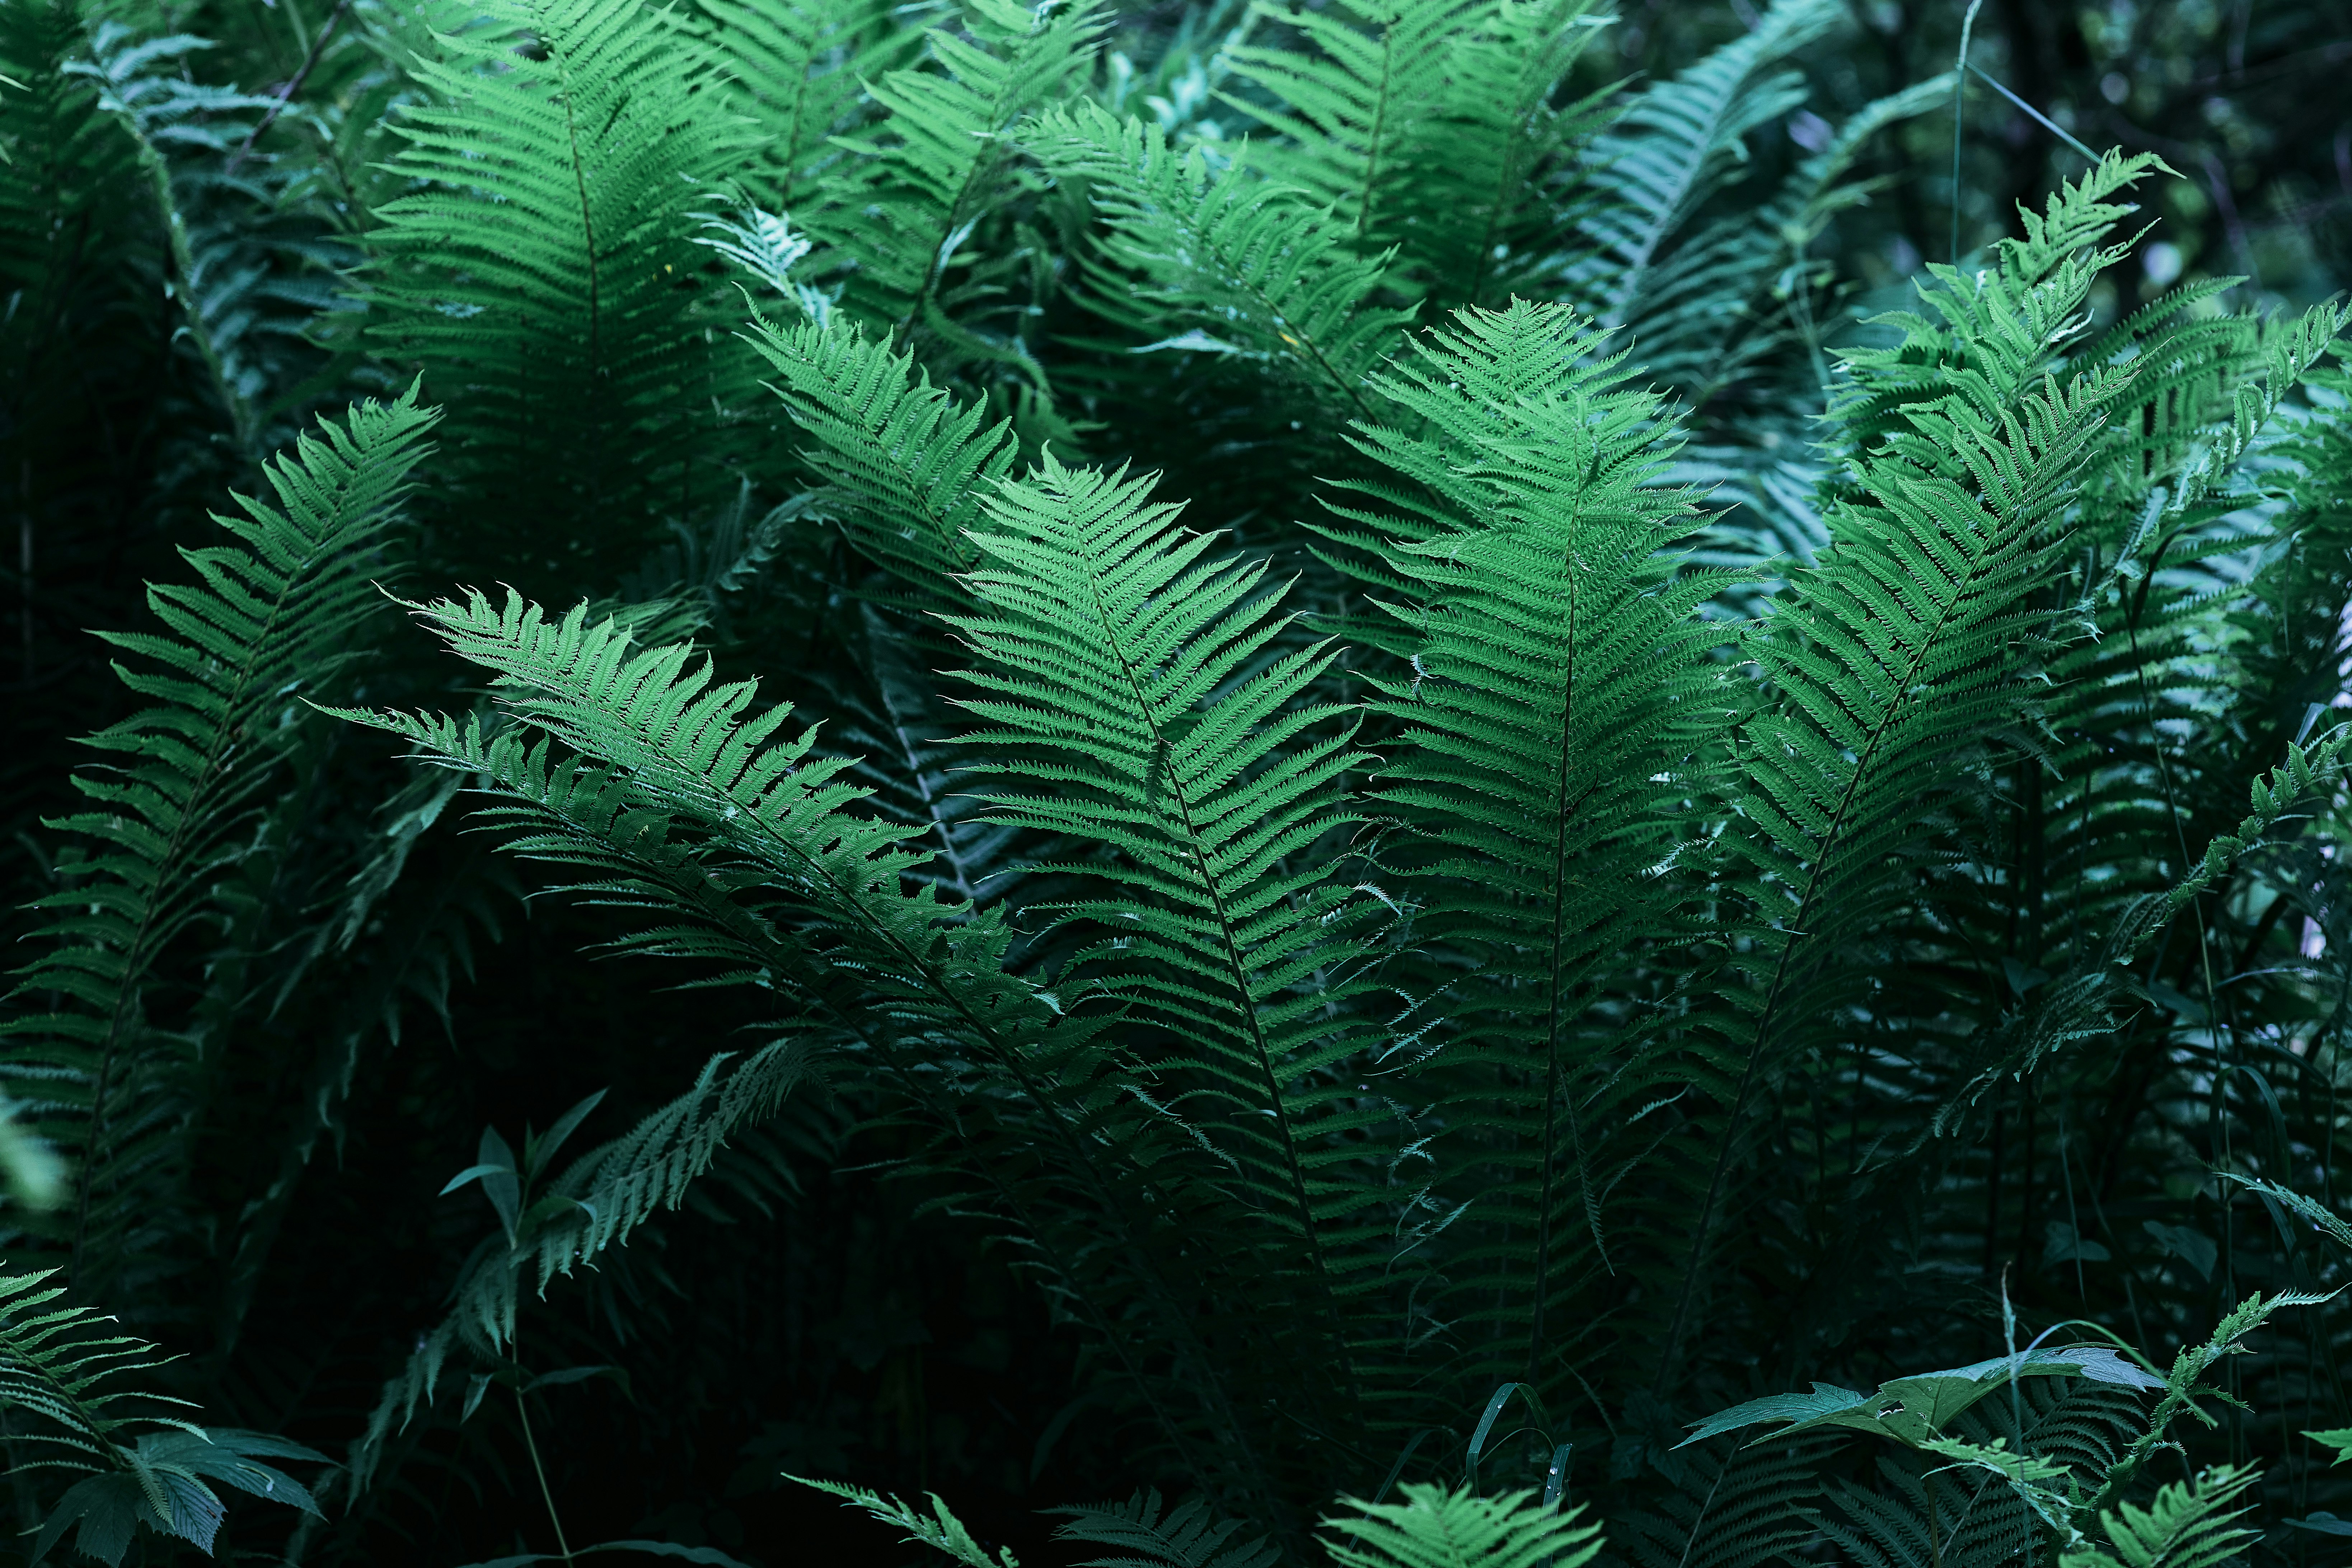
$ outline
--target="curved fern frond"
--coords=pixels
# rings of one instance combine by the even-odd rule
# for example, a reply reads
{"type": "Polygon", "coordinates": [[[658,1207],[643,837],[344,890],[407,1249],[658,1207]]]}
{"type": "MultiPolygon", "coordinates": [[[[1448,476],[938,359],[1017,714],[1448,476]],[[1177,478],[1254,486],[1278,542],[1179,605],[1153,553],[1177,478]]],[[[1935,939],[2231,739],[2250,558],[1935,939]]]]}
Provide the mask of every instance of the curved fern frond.
{"type": "Polygon", "coordinates": [[[727,75],[741,91],[743,107],[762,133],[757,155],[761,173],[750,178],[765,204],[789,214],[814,194],[825,172],[844,155],[833,137],[854,130],[871,111],[866,82],[907,64],[907,57],[920,47],[922,35],[900,25],[888,0],[698,0],[727,75]]]}
{"type": "Polygon", "coordinates": [[[1162,1514],[1160,1494],[1154,1489],[1137,1492],[1124,1504],[1056,1506],[1042,1511],[1070,1516],[1055,1531],[1055,1539],[1114,1547],[1126,1555],[1091,1559],[1078,1568],[1274,1568],[1281,1554],[1275,1543],[1258,1537],[1228,1543],[1242,1527],[1235,1521],[1215,1520],[1202,1500],[1194,1498],[1162,1514]]]}
{"type": "Polygon", "coordinates": [[[1832,0],[1775,0],[1756,26],[1675,78],[1649,87],[1590,149],[1590,177],[1604,203],[1581,226],[1599,251],[1570,273],[1573,298],[1608,326],[1627,324],[1662,294],[1657,271],[1671,239],[1746,157],[1741,138],[1803,104],[1808,94],[1799,75],[1769,68],[1845,19],[1845,8],[1832,0]]]}
{"type": "Polygon", "coordinates": [[[2129,1503],[2100,1516],[2099,1523],[2114,1550],[2089,1543],[2063,1552],[2061,1568],[2214,1568],[2241,1555],[2243,1543],[2255,1540],[2258,1532],[2233,1523],[2252,1507],[2231,1507],[2260,1477],[2252,1465],[2222,1466],[2203,1469],[2190,1482],[2165,1484],[2147,1509],[2129,1503]]]}
{"type": "Polygon", "coordinates": [[[97,852],[69,868],[70,886],[41,900],[56,946],[21,972],[11,999],[31,1009],[0,1022],[0,1076],[26,1103],[27,1123],[74,1160],[71,1202],[39,1234],[69,1248],[78,1289],[105,1291],[137,1231],[169,1224],[166,1194],[187,1107],[178,1075],[198,1043],[150,1014],[157,962],[194,925],[226,921],[218,874],[245,857],[282,761],[312,732],[307,697],[332,694],[354,654],[353,632],[383,605],[372,580],[384,574],[386,535],[438,412],[419,405],[415,387],[391,405],[362,404],[265,468],[274,501],[237,497],[243,515],[216,517],[235,542],[182,552],[201,583],[149,588],[148,602],[165,631],[102,634],[148,668],[116,667],[126,687],[153,705],[91,737],[90,744],[124,761],[78,774],[74,784],[95,805],[53,825],[96,843],[97,852]]]}
{"type": "Polygon", "coordinates": [[[823,502],[860,552],[895,575],[913,605],[936,611],[963,603],[955,578],[974,562],[967,532],[980,520],[982,497],[1010,472],[1020,449],[1010,425],[934,388],[910,353],[895,353],[845,320],[779,325],[756,318],[750,342],[782,378],[776,390],[796,422],[821,444],[802,456],[829,485],[823,502]]]}
{"type": "Polygon", "coordinates": [[[877,323],[936,333],[964,351],[1011,359],[1035,372],[1018,339],[992,343],[953,320],[960,308],[985,296],[989,282],[950,274],[975,264],[964,243],[1003,194],[1002,176],[1017,149],[1012,133],[1019,122],[1058,100],[1091,62],[1103,26],[1092,6],[1049,0],[1032,8],[1013,0],[969,0],[961,32],[939,27],[927,34],[939,69],[901,68],[869,83],[872,99],[888,112],[869,140],[849,143],[866,159],[838,174],[823,207],[805,210],[803,221],[856,261],[849,295],[877,323]]]}
{"type": "MultiPolygon", "coordinates": [[[[1759,931],[1755,945],[1730,961],[1751,985],[1738,1077],[1717,1090],[1727,1113],[1668,1340],[1678,1344],[1756,1092],[1805,1031],[1832,1018],[1860,972],[1838,955],[1889,918],[1971,756],[2017,732],[2036,665],[2066,635],[2047,589],[2071,527],[2079,481],[2096,461],[2132,381],[2129,366],[2093,365],[2061,383],[2046,372],[2047,345],[2064,335],[2097,272],[2119,253],[2092,248],[2045,263],[2029,245],[2000,269],[1967,277],[1944,268],[1927,299],[1954,334],[1944,351],[1963,363],[1934,400],[1906,404],[1884,441],[1852,458],[1852,480],[1828,509],[1832,547],[1779,603],[1746,647],[1781,700],[1752,722],[1743,754],[1750,781],[1737,807],[1755,834],[1738,842],[1752,858],[1759,931]]],[[[2113,227],[2103,196],[2114,188],[2103,168],[2053,201],[2056,226],[2092,242],[2113,227]]],[[[1867,384],[1877,362],[1855,356],[1852,374],[1867,384]]]]}
{"type": "Polygon", "coordinates": [[[1494,9],[1493,0],[1344,0],[1333,8],[1263,11],[1265,17],[1295,30],[1317,47],[1317,56],[1239,43],[1224,51],[1234,75],[1275,95],[1279,109],[1222,91],[1218,98],[1293,140],[1249,148],[1247,158],[1327,205],[1358,247],[1370,248],[1394,242],[1407,216],[1401,194],[1428,172],[1418,154],[1426,123],[1444,100],[1451,60],[1494,9]]]}
{"type": "Polygon", "coordinates": [[[1383,865],[1404,875],[1423,928],[1462,972],[1426,982],[1444,995],[1435,1073],[1458,1095],[1494,1094],[1493,1125],[1513,1127],[1502,1148],[1481,1135],[1451,1157],[1496,1184],[1477,1199],[1491,1222],[1530,1228],[1536,1240],[1524,1282],[1464,1268],[1452,1285],[1485,1300],[1507,1290],[1528,1302],[1527,1377],[1544,1375],[1546,1302],[1556,1283],[1606,1260],[1596,1159],[1635,1107],[1659,1090],[1627,1017],[1601,1004],[1621,973],[1693,936],[1674,863],[1676,829],[1738,709],[1708,652],[1725,635],[1695,612],[1723,585],[1714,574],[1680,569],[1675,553],[1697,526],[1692,495],[1657,483],[1677,444],[1659,395],[1636,390],[1604,333],[1564,306],[1519,303],[1504,312],[1462,311],[1373,384],[1416,424],[1365,427],[1357,444],[1436,499],[1426,519],[1354,518],[1389,537],[1384,557],[1411,671],[1380,683],[1376,708],[1397,726],[1397,741],[1369,795],[1391,809],[1402,830],[1382,847],[1383,865]],[[1572,1269],[1555,1227],[1585,1230],[1595,1252],[1572,1269]]]}
{"type": "Polygon", "coordinates": [[[1336,216],[1241,166],[1214,170],[1202,148],[1178,155],[1161,130],[1088,103],[1042,117],[1024,134],[1026,145],[1060,177],[1085,181],[1111,229],[1085,301],[1092,309],[1154,341],[1139,353],[1174,350],[1248,356],[1344,415],[1369,416],[1363,380],[1399,338],[1410,316],[1372,302],[1385,263],[1353,251],[1336,216]]]}
{"type": "Polygon", "coordinates": [[[264,1459],[287,1458],[324,1463],[324,1458],[298,1444],[256,1433],[201,1427],[168,1411],[189,1403],[121,1384],[121,1378],[153,1370],[173,1359],[136,1337],[105,1331],[113,1320],[63,1301],[65,1289],[47,1284],[56,1270],[0,1277],[0,1403],[30,1412],[53,1428],[12,1433],[12,1439],[64,1450],[59,1457],[32,1460],[19,1469],[60,1469],[87,1476],[65,1491],[43,1523],[26,1560],[38,1563],[71,1530],[78,1552],[119,1565],[140,1527],[210,1550],[226,1510],[207,1482],[216,1482],[317,1515],[317,1506],[307,1488],[264,1459]]]}
{"type": "MultiPolygon", "coordinates": [[[[509,725],[396,714],[344,715],[412,739],[425,760],[483,776],[503,802],[487,814],[519,854],[587,872],[574,892],[641,915],[620,951],[698,963],[719,979],[777,991],[802,1004],[843,1052],[931,1119],[985,1204],[1024,1238],[1055,1292],[1110,1346],[1175,1443],[1205,1437],[1200,1474],[1247,1467],[1251,1443],[1169,1279],[1160,1227],[1169,1194],[1190,1190],[1208,1163],[1196,1142],[1103,1046],[1103,1020],[1078,1016],[1059,995],[1007,967],[1013,932],[1003,910],[948,901],[917,868],[931,856],[908,845],[918,829],[852,812],[864,792],[842,781],[852,759],[816,757],[813,731],[774,741],[792,710],[780,704],[747,720],[756,696],[751,682],[718,685],[685,645],[636,651],[616,623],[590,624],[584,605],[555,623],[511,592],[500,605],[478,594],[418,612],[459,654],[490,670],[509,725]],[[1147,1365],[1133,1348],[1141,1334],[1158,1356],[1174,1346],[1172,1364],[1147,1365]],[[1146,1172],[1155,1198],[1146,1204],[1135,1189],[1146,1172]]],[[[1202,1189],[1195,1214],[1230,1203],[1202,1189]]]]}

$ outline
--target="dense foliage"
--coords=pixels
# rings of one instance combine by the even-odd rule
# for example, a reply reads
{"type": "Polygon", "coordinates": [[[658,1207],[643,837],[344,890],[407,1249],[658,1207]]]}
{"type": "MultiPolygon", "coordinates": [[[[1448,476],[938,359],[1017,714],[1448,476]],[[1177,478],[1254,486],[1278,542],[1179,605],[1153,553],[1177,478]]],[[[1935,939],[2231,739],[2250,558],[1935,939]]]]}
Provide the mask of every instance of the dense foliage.
{"type": "Polygon", "coordinates": [[[0,1016],[0,1434],[22,1561],[523,1563],[584,1556],[1177,1565],[2182,1568],[2340,1556],[2352,1534],[2351,1225],[2333,1190],[2352,1012],[2352,121],[2333,85],[2352,39],[2331,5],[1631,5],[1588,0],[0,0],[0,508],[12,515],[5,822],[16,978],[0,1016]]]}

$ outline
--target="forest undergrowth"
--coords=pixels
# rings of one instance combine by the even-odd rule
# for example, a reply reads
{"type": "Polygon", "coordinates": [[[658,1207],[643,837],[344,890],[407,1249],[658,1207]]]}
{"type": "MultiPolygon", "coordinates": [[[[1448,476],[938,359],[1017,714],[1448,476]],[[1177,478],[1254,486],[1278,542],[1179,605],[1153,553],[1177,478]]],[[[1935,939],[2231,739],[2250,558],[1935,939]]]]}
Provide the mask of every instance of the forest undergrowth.
{"type": "Polygon", "coordinates": [[[1203,1568],[2329,1567],[2352,1549],[2352,1203],[2333,1194],[2352,1101],[2352,118],[2335,91],[2352,34],[2328,4],[1534,0],[0,0],[0,478],[11,742],[0,773],[13,983],[0,1015],[0,1423],[12,1562],[526,1564],[587,1558],[1203,1568]]]}

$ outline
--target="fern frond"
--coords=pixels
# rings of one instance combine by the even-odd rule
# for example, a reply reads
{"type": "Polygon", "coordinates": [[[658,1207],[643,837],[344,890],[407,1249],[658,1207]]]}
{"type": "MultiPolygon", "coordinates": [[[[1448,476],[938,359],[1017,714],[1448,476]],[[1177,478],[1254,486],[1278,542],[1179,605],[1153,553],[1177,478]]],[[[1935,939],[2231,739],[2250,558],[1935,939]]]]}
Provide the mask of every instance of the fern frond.
{"type": "Polygon", "coordinates": [[[1597,254],[1570,270],[1572,297],[1607,325],[1627,325],[1664,297],[1658,272],[1671,240],[1745,158],[1743,137],[1804,103],[1807,94],[1799,74],[1769,68],[1841,23],[1846,11],[1832,0],[1774,0],[1756,26],[1675,78],[1648,88],[1591,148],[1591,176],[1603,205],[1581,224],[1597,254]]]}
{"type": "Polygon", "coordinates": [[[953,271],[975,267],[965,242],[1003,193],[1003,177],[1017,148],[1013,133],[1021,121],[1059,100],[1091,62],[1104,26],[1090,5],[1020,5],[1017,0],[968,0],[961,33],[940,27],[927,34],[937,69],[906,68],[885,74],[868,86],[874,100],[888,113],[867,140],[850,143],[866,158],[836,176],[824,207],[804,210],[803,221],[856,261],[849,296],[875,324],[932,332],[967,353],[1011,360],[1035,374],[1020,338],[987,339],[954,319],[994,287],[984,263],[974,277],[956,278],[953,271]]]}
{"type": "Polygon", "coordinates": [[[105,1331],[113,1320],[64,1301],[65,1289],[47,1284],[56,1270],[0,1277],[0,1402],[30,1412],[56,1429],[12,1433],[16,1440],[53,1446],[63,1453],[19,1467],[88,1473],[62,1495],[43,1523],[27,1560],[37,1563],[71,1530],[79,1552],[119,1565],[140,1525],[209,1551],[226,1512],[209,1480],[316,1514],[318,1508],[308,1489],[263,1459],[289,1458],[324,1463],[322,1457],[298,1444],[256,1433],[200,1427],[168,1411],[189,1403],[122,1384],[120,1379],[155,1370],[173,1359],[144,1340],[105,1331]]]}
{"type": "Polygon", "coordinates": [[[968,737],[993,819],[1109,851],[1100,858],[1058,860],[1044,869],[1078,880],[1081,890],[1049,911],[1084,932],[1069,970],[1087,993],[1118,1004],[1125,1018],[1164,1035],[1157,1073],[1238,1173],[1257,1212],[1305,1256],[1307,1310],[1329,1312],[1337,1358],[1348,1358],[1326,1226],[1366,1203],[1344,1174],[1345,1146],[1391,1119],[1330,1080],[1367,1043],[1344,1007],[1362,988],[1363,929],[1378,905],[1333,872],[1332,841],[1353,819],[1338,798],[1340,777],[1364,761],[1351,747],[1355,715],[1308,695],[1336,655],[1328,645],[1279,652],[1285,625],[1260,564],[1217,557],[1212,538],[1175,527],[1176,507],[1147,502],[1150,481],[1066,468],[1049,454],[1029,479],[1007,482],[986,502],[990,530],[973,537],[985,563],[965,579],[978,612],[949,618],[980,661],[961,704],[988,727],[968,737]]]}
{"type": "Polygon", "coordinates": [[[750,341],[782,379],[776,389],[794,420],[821,444],[802,456],[830,486],[822,503],[861,552],[898,578],[904,596],[923,609],[944,609],[963,602],[955,576],[974,563],[968,532],[981,517],[981,498],[1010,473],[1019,449],[1011,426],[934,387],[910,354],[871,341],[848,321],[801,321],[782,327],[759,317],[750,341]]]}
{"type": "Polygon", "coordinates": [[[813,731],[773,742],[792,710],[780,704],[747,720],[756,695],[749,682],[718,686],[685,646],[636,651],[615,623],[590,624],[584,606],[556,623],[512,594],[499,606],[478,595],[419,611],[458,653],[493,672],[502,707],[521,722],[494,733],[479,721],[357,713],[346,716],[410,737],[425,760],[483,776],[505,801],[488,814],[517,853],[587,872],[573,891],[640,916],[620,951],[696,962],[718,978],[782,992],[965,1152],[957,1163],[981,1187],[976,1198],[1024,1237],[1055,1291],[1132,1367],[1130,1387],[1160,1405],[1162,1429],[1181,1445],[1198,1432],[1234,1466],[1247,1466],[1251,1444],[1169,1280],[1156,1219],[1174,1192],[1213,1210],[1230,1201],[1194,1186],[1203,1153],[1151,1095],[1121,1085],[1124,1064],[1102,1047],[1101,1021],[1076,1016],[1057,994],[1007,968],[1013,933],[1003,910],[949,902],[914,870],[930,856],[908,845],[914,828],[851,813],[863,792],[841,781],[850,759],[815,757],[813,731]],[[1173,1364],[1147,1371],[1129,1351],[1139,1333],[1173,1364]],[[1156,1196],[1148,1205],[1133,1189],[1146,1171],[1156,1196]]]}
{"type": "Polygon", "coordinates": [[[1716,574],[1681,569],[1675,552],[1696,528],[1692,495],[1657,483],[1676,443],[1661,398],[1635,389],[1604,333],[1564,306],[1519,303],[1498,314],[1469,310],[1424,337],[1373,385],[1413,424],[1363,427],[1357,444],[1435,500],[1422,519],[1346,511],[1373,532],[1357,542],[1382,553],[1409,670],[1378,683],[1377,710],[1395,724],[1398,737],[1369,795],[1392,811],[1399,829],[1381,847],[1451,970],[1423,983],[1444,993],[1431,1071],[1453,1098],[1496,1097],[1476,1129],[1463,1128],[1448,1158],[1483,1174],[1482,1212],[1536,1237],[1523,1281],[1463,1266],[1453,1287],[1487,1302],[1505,1291],[1526,1302],[1528,1378],[1549,1375],[1542,1349],[1549,1292],[1607,1259],[1599,1190],[1615,1131],[1659,1089],[1628,1020],[1604,998],[1640,958],[1692,941],[1675,829],[1738,708],[1708,654],[1724,635],[1695,612],[1722,586],[1716,574]],[[1586,1232],[1571,1247],[1558,1229],[1586,1232]]]}
{"type": "Polygon", "coordinates": [[[1343,0],[1329,9],[1265,10],[1265,16],[1296,31],[1317,48],[1314,56],[1241,43],[1225,50],[1234,75],[1275,96],[1278,109],[1223,91],[1219,99],[1292,140],[1248,149],[1247,158],[1328,206],[1354,244],[1367,250],[1395,242],[1408,217],[1402,193],[1428,173],[1420,144],[1444,99],[1451,59],[1482,28],[1493,0],[1343,0]]]}
{"type": "Polygon", "coordinates": [[[2189,1482],[2163,1485],[2148,1508],[2125,1502],[2116,1511],[2101,1514],[2099,1522],[2114,1550],[2089,1544],[2065,1552],[2060,1558],[2062,1568],[2214,1568],[2241,1555],[2242,1543],[2254,1540],[2258,1532],[2232,1523],[2251,1510],[2231,1507],[2260,1477],[2252,1466],[2224,1466],[2203,1469],[2189,1482]]]}
{"type": "Polygon", "coordinates": [[[1373,301],[1384,262],[1355,252],[1334,215],[1240,166],[1215,170],[1199,147],[1180,156],[1160,130],[1087,104],[1042,117],[1024,133],[1027,146],[1064,179],[1084,180],[1112,231],[1102,246],[1110,266],[1096,270],[1087,305],[1150,340],[1140,352],[1182,351],[1247,356],[1343,415],[1367,416],[1364,379],[1399,338],[1410,317],[1373,301]]]}
{"type": "Polygon", "coordinates": [[[743,108],[761,132],[758,174],[749,177],[761,199],[788,214],[814,195],[825,172],[844,155],[833,138],[852,131],[872,111],[865,83],[908,63],[908,57],[920,47],[923,35],[899,25],[887,0],[698,0],[711,42],[725,62],[725,73],[740,91],[743,108]]]}
{"type": "Polygon", "coordinates": [[[43,1234],[71,1250],[78,1289],[105,1290],[135,1229],[168,1222],[158,1178],[171,1167],[185,1109],[175,1077],[193,1042],[148,1013],[156,963],[192,927],[224,921],[217,874],[247,854],[253,826],[289,752],[311,732],[306,697],[331,694],[353,655],[353,632],[383,605],[372,579],[384,573],[386,534],[438,414],[418,405],[415,387],[392,405],[361,404],[341,425],[327,424],[264,469],[275,500],[237,498],[243,515],[216,517],[235,542],[182,552],[201,583],[149,588],[148,602],[165,630],[103,635],[148,668],[117,668],[124,685],[153,705],[91,737],[90,744],[124,761],[75,776],[94,807],[55,824],[100,845],[65,889],[39,901],[53,915],[41,932],[58,944],[23,971],[11,998],[36,1008],[0,1022],[0,1074],[26,1103],[29,1123],[76,1161],[71,1204],[43,1234]]]}
{"type": "Polygon", "coordinates": [[[1598,1554],[1601,1547],[1600,1525],[1584,1519],[1581,1507],[1563,1511],[1542,1506],[1529,1491],[1493,1499],[1433,1485],[1408,1483],[1402,1489],[1406,1500],[1393,1505],[1343,1499],[1356,1512],[1325,1518],[1323,1527],[1339,1538],[1325,1542],[1331,1560],[1341,1568],[1580,1568],[1598,1554]]]}
{"type": "MultiPolygon", "coordinates": [[[[1750,780],[1737,810],[1757,833],[1738,842],[1754,858],[1759,931],[1756,946],[1730,961],[1752,988],[1741,999],[1745,1058],[1735,1081],[1721,1088],[1727,1114],[1669,1339],[1679,1343],[1725,1186],[1758,1088],[1817,1020],[1828,1027],[1860,972],[1843,953],[1888,919],[1975,756],[2019,731],[2039,661],[2067,635],[2046,589],[2072,526],[2077,485],[2099,457],[2132,380],[2129,367],[2094,365],[2061,383],[2047,373],[2044,354],[2113,253],[2090,249],[2051,264],[2032,285],[2013,268],[1967,278],[1945,268],[1927,298],[1955,336],[1941,351],[1965,361],[1934,401],[1906,404],[1882,443],[1853,458],[1853,480],[1828,510],[1832,547],[1746,641],[1750,657],[1781,698],[1751,724],[1743,754],[1750,780]]],[[[2082,212],[2103,209],[2108,176],[2096,171],[2053,203],[2068,233],[2104,235],[2082,212]]],[[[1856,382],[1869,383],[1875,363],[1853,359],[1856,382]]]]}
{"type": "Polygon", "coordinates": [[[894,1497],[854,1485],[793,1476],[786,1479],[841,1499],[846,1506],[861,1509],[880,1521],[906,1530],[905,1541],[930,1546],[968,1568],[1018,1568],[1018,1562],[1008,1548],[999,1548],[997,1555],[992,1558],[935,1493],[929,1494],[933,1510],[929,1517],[894,1497]]]}
{"type": "Polygon", "coordinates": [[[642,552],[656,513],[689,514],[733,491],[726,446],[751,397],[744,359],[705,300],[693,219],[703,194],[737,174],[754,142],[754,127],[727,110],[709,57],[679,20],[635,0],[497,0],[469,32],[436,36],[440,57],[417,59],[415,73],[432,95],[394,123],[404,143],[391,166],[413,189],[382,206],[372,241],[383,258],[374,291],[382,319],[370,331],[390,353],[424,363],[457,415],[451,462],[474,524],[446,569],[510,571],[520,552],[540,571],[568,555],[574,585],[596,581],[642,552]]]}

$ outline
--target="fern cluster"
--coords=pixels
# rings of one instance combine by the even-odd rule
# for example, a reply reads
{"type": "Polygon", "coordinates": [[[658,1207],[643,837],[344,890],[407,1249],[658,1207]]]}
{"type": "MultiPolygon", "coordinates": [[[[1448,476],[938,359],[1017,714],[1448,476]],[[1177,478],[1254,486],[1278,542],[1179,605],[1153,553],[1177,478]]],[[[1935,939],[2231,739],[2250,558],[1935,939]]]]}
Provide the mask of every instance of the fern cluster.
{"type": "Polygon", "coordinates": [[[236,1548],[318,1564],[446,1553],[789,1560],[744,1514],[827,1522],[980,1568],[1031,1558],[1205,1568],[1728,1568],[1846,1558],[1872,1568],[2204,1568],[2252,1552],[2257,1507],[2326,1537],[2341,1489],[2294,1432],[2341,1437],[2337,1152],[2351,932],[2343,890],[2352,557],[2352,310],[2209,271],[2166,289],[2143,207],[2181,178],[2152,152],[2080,157],[1966,256],[1912,228],[1899,279],[1858,248],[1984,59],[1864,85],[1832,70],[1864,25],[1827,0],[1775,0],[1640,79],[1614,73],[1625,22],[1591,0],[1370,0],[1186,9],[820,0],[289,1],[279,21],[14,0],[0,9],[0,376],[27,430],[98,406],[52,390],[159,295],[168,389],[220,436],[176,448],[180,493],[236,497],[154,571],[61,811],[38,824],[25,960],[0,1025],[4,1434],[89,1473],[17,1472],[28,1560],[236,1548]],[[1003,1540],[1003,1501],[1127,1494],[1003,1540]],[[268,81],[198,80],[215,21],[268,81]]]}

